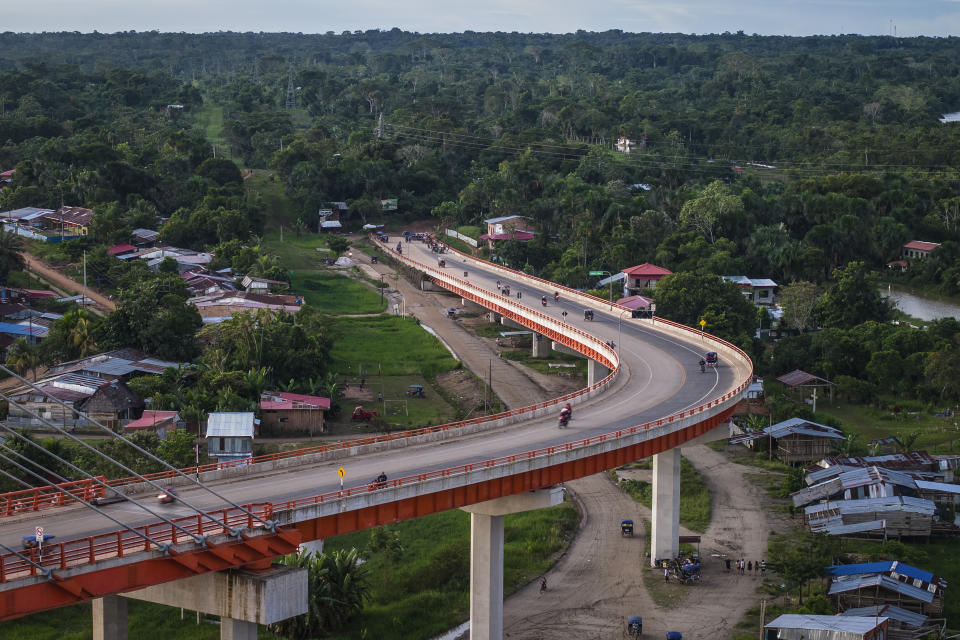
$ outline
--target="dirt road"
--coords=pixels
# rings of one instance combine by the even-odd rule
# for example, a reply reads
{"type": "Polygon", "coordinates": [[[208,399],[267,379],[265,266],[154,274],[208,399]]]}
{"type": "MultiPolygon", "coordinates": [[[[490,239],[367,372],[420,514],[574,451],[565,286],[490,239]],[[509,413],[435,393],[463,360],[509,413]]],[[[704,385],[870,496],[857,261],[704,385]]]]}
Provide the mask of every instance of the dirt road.
{"type": "MultiPolygon", "coordinates": [[[[66,276],[39,258],[34,255],[24,252],[24,257],[27,264],[27,271],[35,274],[55,287],[69,294],[83,294],[83,285],[66,276]]],[[[91,308],[91,312],[101,315],[105,312],[115,311],[116,307],[115,302],[87,287],[86,296],[94,301],[96,306],[91,308]]]]}

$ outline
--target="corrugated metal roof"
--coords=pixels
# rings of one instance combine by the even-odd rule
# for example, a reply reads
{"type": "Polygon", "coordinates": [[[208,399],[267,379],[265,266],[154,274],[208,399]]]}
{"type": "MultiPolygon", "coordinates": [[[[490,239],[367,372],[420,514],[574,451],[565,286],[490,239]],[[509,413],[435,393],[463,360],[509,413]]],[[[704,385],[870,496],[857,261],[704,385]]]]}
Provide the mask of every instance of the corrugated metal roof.
{"type": "Polygon", "coordinates": [[[830,381],[798,369],[783,375],[777,378],[778,381],[788,386],[801,386],[813,383],[818,383],[814,386],[818,386],[833,385],[830,381]]]}
{"type": "Polygon", "coordinates": [[[941,492],[955,494],[960,494],[960,485],[955,484],[918,480],[914,482],[919,490],[924,491],[928,491],[941,492]]]}
{"type": "Polygon", "coordinates": [[[821,630],[863,634],[871,632],[885,622],[886,618],[801,614],[784,614],[767,624],[763,628],[821,630]]]}
{"type": "Polygon", "coordinates": [[[221,412],[209,414],[207,424],[206,437],[254,437],[254,412],[221,412]]]}
{"type": "Polygon", "coordinates": [[[838,476],[847,471],[854,469],[856,467],[851,467],[836,465],[810,472],[805,476],[805,480],[808,485],[814,485],[834,477],[838,476]]]}
{"type": "Polygon", "coordinates": [[[798,434],[838,439],[844,439],[842,433],[837,429],[829,426],[816,423],[800,418],[792,418],[762,429],[765,433],[769,433],[775,438],[779,438],[793,434],[798,434]]]}
{"type": "Polygon", "coordinates": [[[889,572],[893,565],[894,561],[878,561],[877,562],[846,564],[829,566],[826,570],[829,575],[839,576],[850,575],[857,575],[889,572]]]}
{"type": "Polygon", "coordinates": [[[812,505],[805,508],[805,512],[809,517],[825,511],[835,510],[842,514],[851,514],[890,511],[908,511],[932,516],[935,511],[935,506],[932,501],[904,496],[890,496],[888,497],[867,498],[855,500],[833,501],[812,505]]]}
{"type": "Polygon", "coordinates": [[[872,617],[880,615],[903,623],[908,626],[915,627],[921,627],[927,619],[927,616],[920,613],[909,611],[893,605],[873,605],[875,606],[861,607],[848,609],[841,613],[842,616],[849,616],[872,617]]]}
{"type": "Polygon", "coordinates": [[[857,590],[866,587],[879,587],[893,591],[928,604],[933,601],[934,594],[911,584],[899,581],[886,575],[873,574],[871,575],[848,576],[835,579],[830,586],[829,594],[844,593],[857,590]]]}
{"type": "Polygon", "coordinates": [[[876,520],[862,523],[844,524],[838,516],[819,523],[815,526],[811,525],[811,530],[819,533],[823,533],[829,535],[842,536],[857,533],[863,533],[873,531],[883,531],[886,527],[886,520],[876,520]]]}

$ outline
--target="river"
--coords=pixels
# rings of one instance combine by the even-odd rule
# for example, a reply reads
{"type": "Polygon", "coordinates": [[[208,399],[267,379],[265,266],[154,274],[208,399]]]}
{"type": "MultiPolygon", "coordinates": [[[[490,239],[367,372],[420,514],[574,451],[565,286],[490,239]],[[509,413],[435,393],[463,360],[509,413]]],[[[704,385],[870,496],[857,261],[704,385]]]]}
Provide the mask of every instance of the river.
{"type": "Polygon", "coordinates": [[[911,316],[925,321],[929,321],[944,317],[951,317],[960,318],[960,303],[950,299],[929,294],[920,293],[897,286],[889,285],[881,285],[881,294],[895,302],[898,309],[911,316]]]}

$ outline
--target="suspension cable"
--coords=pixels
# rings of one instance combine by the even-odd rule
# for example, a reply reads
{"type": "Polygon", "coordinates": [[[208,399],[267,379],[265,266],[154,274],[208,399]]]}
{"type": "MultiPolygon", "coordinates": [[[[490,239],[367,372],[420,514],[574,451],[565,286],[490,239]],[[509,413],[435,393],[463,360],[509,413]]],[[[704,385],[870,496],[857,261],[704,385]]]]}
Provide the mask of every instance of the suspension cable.
{"type": "MultiPolygon", "coordinates": [[[[139,452],[172,470],[178,475],[188,480],[264,525],[271,532],[275,531],[275,522],[267,521],[244,507],[224,497],[188,475],[130,441],[120,437],[111,430],[87,415],[87,419],[114,438],[127,443],[139,452]]],[[[65,429],[54,424],[12,399],[8,394],[0,392],[0,398],[6,399],[10,405],[22,410],[30,416],[55,430],[64,436],[112,463],[126,472],[155,488],[164,491],[163,487],[141,475],[70,433],[65,429]]],[[[226,522],[219,521],[211,515],[181,497],[183,504],[207,519],[226,528],[233,537],[240,538],[240,530],[227,526],[226,522]]],[[[45,394],[40,388],[10,370],[0,363],[0,370],[8,372],[27,384],[31,388],[45,394]]],[[[56,398],[49,396],[58,403],[75,413],[74,409],[56,398]]]]}
{"type": "MultiPolygon", "coordinates": [[[[118,496],[122,495],[119,491],[73,464],[56,455],[4,423],[0,422],[0,427],[42,451],[59,462],[79,472],[100,485],[114,492],[118,496]]],[[[199,535],[192,533],[168,518],[150,509],[143,504],[135,500],[129,500],[133,504],[191,537],[201,546],[205,545],[206,536],[202,536],[202,530],[199,535]]],[[[89,507],[99,514],[105,516],[133,532],[134,528],[109,515],[101,508],[78,497],[64,488],[50,485],[89,507]]],[[[28,461],[43,471],[50,471],[37,462],[32,460],[1,443],[0,447],[7,450],[28,461]]],[[[35,473],[30,474],[42,480],[46,480],[35,473]]]]}

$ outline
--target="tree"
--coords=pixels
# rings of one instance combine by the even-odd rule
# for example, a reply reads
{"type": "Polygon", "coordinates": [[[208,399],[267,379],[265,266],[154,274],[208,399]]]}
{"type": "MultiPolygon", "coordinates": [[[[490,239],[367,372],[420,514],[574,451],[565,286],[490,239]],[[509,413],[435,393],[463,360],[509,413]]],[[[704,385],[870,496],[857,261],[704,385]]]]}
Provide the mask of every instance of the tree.
{"type": "Polygon", "coordinates": [[[731,194],[729,189],[722,181],[714,180],[696,197],[686,202],[681,210],[680,219],[682,223],[697,229],[712,243],[715,241],[714,228],[718,221],[725,215],[743,210],[743,203],[740,197],[731,194]]]}
{"type": "Polygon", "coordinates": [[[890,307],[881,295],[877,284],[876,275],[869,271],[863,262],[850,262],[845,268],[834,270],[835,282],[822,297],[819,309],[825,327],[851,328],[862,323],[870,321],[884,322],[890,317],[890,307]]]}
{"type": "Polygon", "coordinates": [[[783,318],[785,322],[802,333],[809,327],[810,320],[821,296],[821,291],[815,284],[805,281],[800,281],[783,286],[780,291],[780,304],[783,310],[783,318]]]}
{"type": "Polygon", "coordinates": [[[6,361],[6,365],[13,370],[19,375],[26,376],[28,372],[33,371],[33,379],[36,380],[36,373],[35,368],[40,363],[40,359],[36,349],[27,343],[25,338],[18,338],[8,349],[6,361]]]}
{"type": "Polygon", "coordinates": [[[7,232],[0,228],[0,280],[5,280],[11,271],[24,271],[26,264],[25,259],[22,253],[24,249],[23,241],[16,234],[7,232]]]}
{"type": "Polygon", "coordinates": [[[823,576],[826,567],[831,565],[837,545],[837,540],[825,534],[815,534],[797,530],[790,534],[772,537],[769,546],[769,556],[768,567],[782,578],[789,588],[796,588],[802,605],[804,587],[810,580],[823,576]]]}
{"type": "Polygon", "coordinates": [[[960,352],[956,349],[946,349],[933,352],[927,356],[924,369],[924,373],[927,384],[943,399],[956,400],[960,397],[960,352]]]}
{"type": "Polygon", "coordinates": [[[653,294],[658,315],[691,327],[698,327],[701,319],[706,321],[706,331],[729,340],[745,342],[755,334],[757,315],[753,305],[745,299],[737,286],[715,275],[703,275],[686,272],[670,274],[659,281],[653,294]]]}

